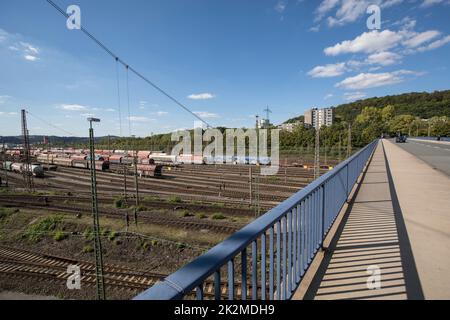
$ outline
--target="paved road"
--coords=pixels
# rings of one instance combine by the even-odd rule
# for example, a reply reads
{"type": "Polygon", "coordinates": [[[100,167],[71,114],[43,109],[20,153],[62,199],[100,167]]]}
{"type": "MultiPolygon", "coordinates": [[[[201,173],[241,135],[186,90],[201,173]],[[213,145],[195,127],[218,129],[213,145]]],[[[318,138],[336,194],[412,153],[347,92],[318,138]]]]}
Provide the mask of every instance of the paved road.
{"type": "Polygon", "coordinates": [[[407,143],[401,143],[395,144],[398,146],[417,157],[424,161],[432,167],[450,176],[450,145],[445,143],[439,144],[430,142],[422,141],[416,141],[408,140],[407,143]]]}

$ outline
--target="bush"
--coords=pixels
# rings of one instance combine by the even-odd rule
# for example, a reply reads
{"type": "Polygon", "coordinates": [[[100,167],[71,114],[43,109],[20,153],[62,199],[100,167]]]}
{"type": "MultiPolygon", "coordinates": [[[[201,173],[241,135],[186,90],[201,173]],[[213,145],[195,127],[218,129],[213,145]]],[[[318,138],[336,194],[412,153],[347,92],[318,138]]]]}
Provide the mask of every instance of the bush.
{"type": "Polygon", "coordinates": [[[110,241],[114,241],[117,236],[117,233],[113,231],[112,230],[109,234],[108,239],[110,241]]]}
{"type": "Polygon", "coordinates": [[[66,235],[63,231],[59,230],[55,232],[53,238],[57,241],[61,241],[67,238],[67,233],[66,235]]]}
{"type": "Polygon", "coordinates": [[[227,218],[223,215],[224,214],[219,213],[217,213],[213,215],[212,218],[214,220],[223,220],[227,218]]]}
{"type": "Polygon", "coordinates": [[[125,199],[123,197],[119,197],[114,199],[114,203],[113,203],[115,208],[119,209],[123,209],[127,208],[127,205],[125,199]]]}
{"type": "Polygon", "coordinates": [[[145,201],[150,201],[148,202],[156,201],[160,201],[161,199],[159,197],[155,196],[146,196],[142,199],[145,201]]]}
{"type": "Polygon", "coordinates": [[[84,231],[83,235],[85,239],[92,241],[94,238],[94,233],[92,229],[93,228],[88,228],[84,231]]]}
{"type": "Polygon", "coordinates": [[[182,199],[178,196],[171,196],[168,198],[168,202],[173,203],[181,203],[182,201],[182,199]]]}
{"type": "Polygon", "coordinates": [[[94,248],[90,245],[85,245],[83,248],[83,252],[86,253],[90,253],[94,251],[94,248]]]}
{"type": "Polygon", "coordinates": [[[205,214],[201,213],[202,214],[198,214],[197,217],[201,219],[205,219],[209,217],[205,214]]]}
{"type": "Polygon", "coordinates": [[[136,211],[139,212],[147,211],[148,210],[147,207],[143,206],[144,205],[140,205],[136,207],[136,211]]]}
{"type": "Polygon", "coordinates": [[[193,214],[186,210],[183,210],[179,212],[179,216],[182,217],[192,217],[193,215],[193,214]]]}

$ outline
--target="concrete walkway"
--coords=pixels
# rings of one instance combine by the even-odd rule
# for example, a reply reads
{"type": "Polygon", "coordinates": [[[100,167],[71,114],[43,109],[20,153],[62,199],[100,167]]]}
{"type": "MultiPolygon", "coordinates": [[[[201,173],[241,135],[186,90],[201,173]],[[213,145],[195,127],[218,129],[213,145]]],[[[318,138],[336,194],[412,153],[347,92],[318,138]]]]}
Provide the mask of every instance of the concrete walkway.
{"type": "Polygon", "coordinates": [[[309,299],[404,299],[408,298],[405,275],[405,262],[402,258],[396,209],[393,201],[384,153],[381,142],[377,147],[366,173],[356,192],[354,200],[349,206],[332,242],[304,298],[309,299]],[[371,289],[368,285],[368,279],[371,284],[377,284],[371,281],[369,276],[374,275],[376,280],[376,274],[379,270],[381,289],[371,289]]]}
{"type": "Polygon", "coordinates": [[[450,178],[432,168],[425,163],[389,141],[383,140],[377,147],[366,173],[356,191],[353,199],[348,207],[323,259],[306,292],[304,299],[450,299],[450,178]],[[379,288],[374,288],[377,284],[377,272],[379,272],[379,288]]]}
{"type": "Polygon", "coordinates": [[[417,268],[418,275],[425,299],[450,299],[450,177],[443,173],[434,169],[428,164],[399,147],[390,141],[384,141],[384,144],[401,210],[403,215],[412,250],[417,268]]]}

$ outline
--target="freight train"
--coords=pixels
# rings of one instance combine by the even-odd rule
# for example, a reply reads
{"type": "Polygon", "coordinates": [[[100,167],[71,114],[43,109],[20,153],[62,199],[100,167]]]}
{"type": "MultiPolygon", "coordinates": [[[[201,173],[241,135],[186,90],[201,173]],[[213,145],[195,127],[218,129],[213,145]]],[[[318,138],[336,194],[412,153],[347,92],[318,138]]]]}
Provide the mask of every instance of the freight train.
{"type": "MultiPolygon", "coordinates": [[[[86,159],[88,156],[82,156],[60,157],[55,157],[54,155],[46,154],[42,154],[37,157],[37,161],[44,164],[49,165],[55,165],[64,167],[68,167],[88,169],[90,168],[90,161],[86,159]]],[[[97,157],[95,161],[95,169],[98,171],[105,171],[109,169],[109,162],[104,160],[105,159],[101,157],[97,157]]]]}
{"type": "Polygon", "coordinates": [[[25,163],[20,163],[8,161],[7,161],[0,163],[0,167],[4,170],[17,173],[24,173],[27,171],[31,171],[32,175],[35,177],[39,178],[43,178],[44,176],[44,171],[42,165],[39,163],[31,163],[29,168],[25,163]],[[29,169],[26,168],[28,167],[29,169]]]}

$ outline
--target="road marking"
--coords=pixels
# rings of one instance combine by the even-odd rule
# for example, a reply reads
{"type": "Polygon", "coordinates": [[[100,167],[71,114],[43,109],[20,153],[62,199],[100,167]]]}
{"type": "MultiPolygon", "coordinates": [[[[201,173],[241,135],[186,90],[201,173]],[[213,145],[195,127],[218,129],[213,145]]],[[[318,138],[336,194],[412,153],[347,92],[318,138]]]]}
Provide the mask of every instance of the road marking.
{"type": "Polygon", "coordinates": [[[448,148],[444,148],[436,146],[433,146],[425,144],[412,141],[410,142],[418,145],[420,145],[425,146],[431,148],[439,149],[441,150],[450,151],[450,149],[448,148]]]}

